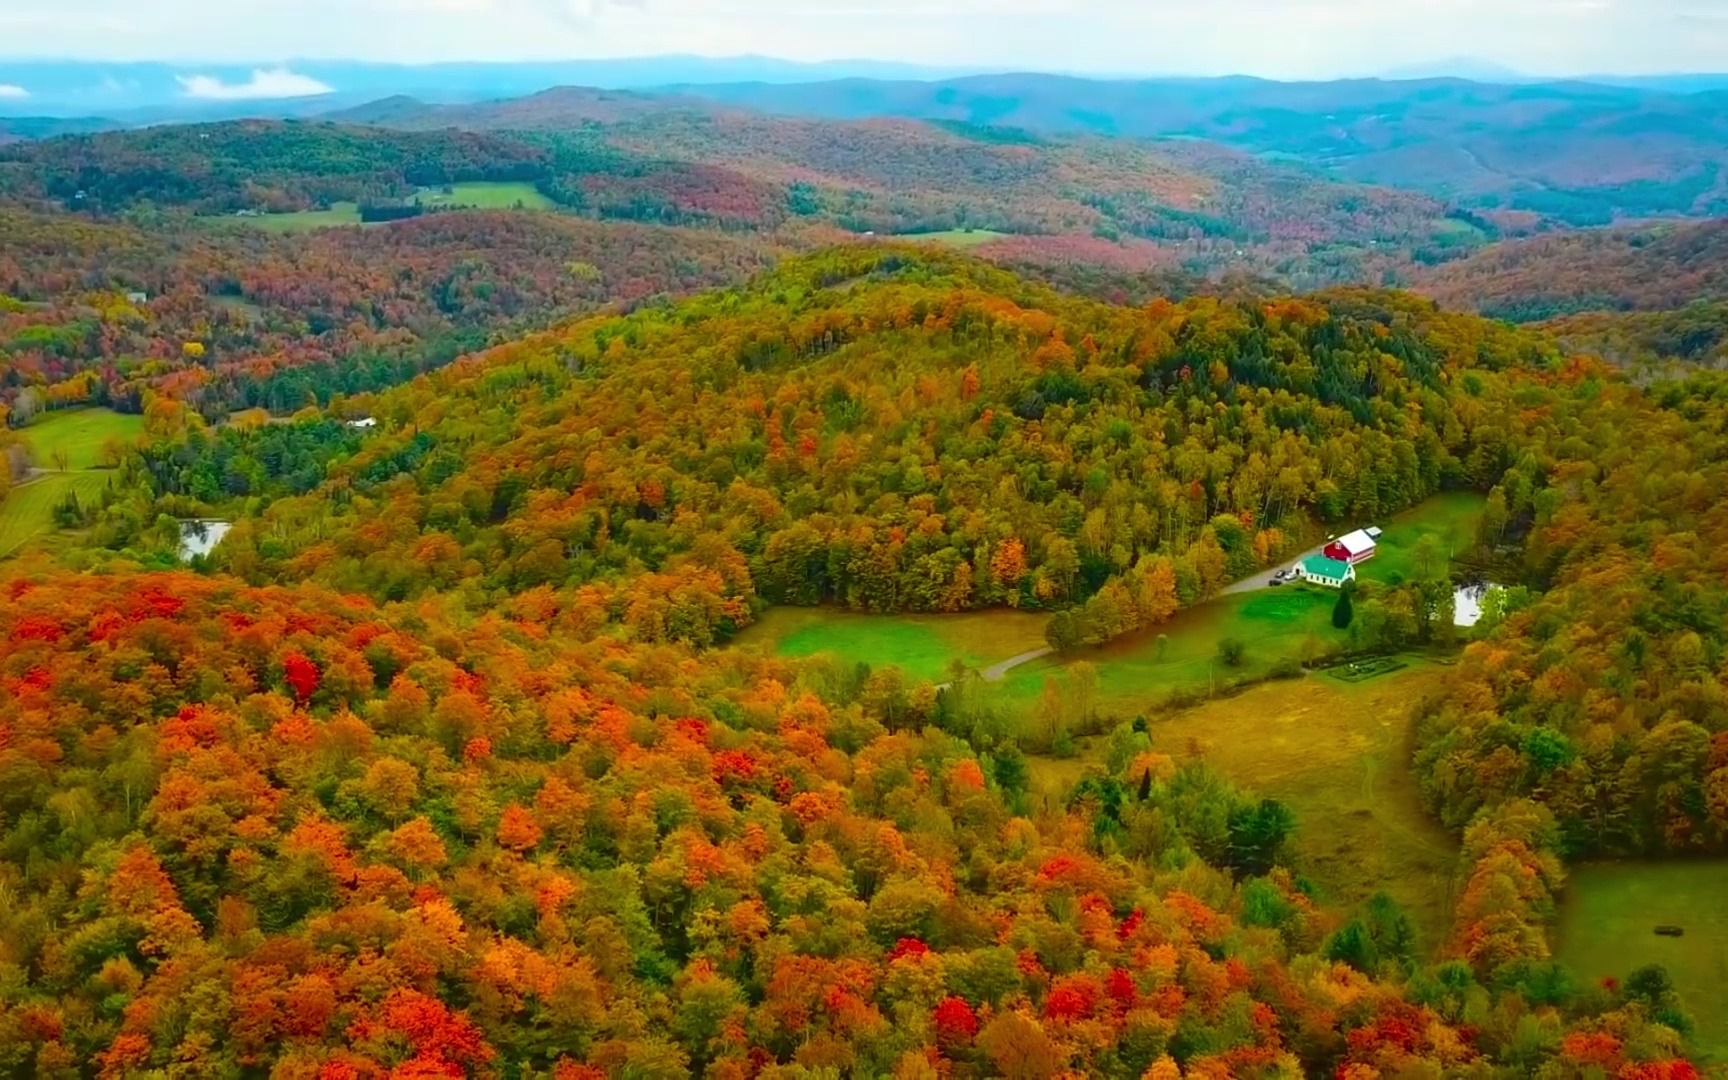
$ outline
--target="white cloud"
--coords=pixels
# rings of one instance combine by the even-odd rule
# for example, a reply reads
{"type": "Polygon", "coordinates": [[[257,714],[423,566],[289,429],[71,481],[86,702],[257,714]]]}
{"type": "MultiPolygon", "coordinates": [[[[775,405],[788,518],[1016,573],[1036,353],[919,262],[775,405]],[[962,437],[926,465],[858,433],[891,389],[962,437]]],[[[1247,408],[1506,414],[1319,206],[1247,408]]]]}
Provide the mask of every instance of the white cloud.
{"type": "Polygon", "coordinates": [[[0,100],[20,100],[31,96],[24,87],[14,84],[0,83],[0,100]]]}
{"type": "Polygon", "coordinates": [[[227,83],[217,76],[204,75],[176,76],[184,96],[204,100],[225,100],[230,101],[295,98],[332,93],[332,87],[316,79],[296,73],[284,67],[268,69],[254,69],[249,80],[242,83],[227,83]]]}

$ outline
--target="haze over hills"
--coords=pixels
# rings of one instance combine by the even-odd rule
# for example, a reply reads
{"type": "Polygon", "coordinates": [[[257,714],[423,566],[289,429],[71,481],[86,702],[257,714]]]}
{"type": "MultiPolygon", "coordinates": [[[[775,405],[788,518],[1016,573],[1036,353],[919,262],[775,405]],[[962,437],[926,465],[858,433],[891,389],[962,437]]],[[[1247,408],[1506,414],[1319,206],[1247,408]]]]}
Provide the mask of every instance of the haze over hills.
{"type": "Polygon", "coordinates": [[[295,60],[250,64],[216,64],[0,59],[0,83],[18,87],[25,95],[0,99],[0,114],[22,113],[140,116],[204,116],[236,104],[278,116],[297,99],[320,98],[320,110],[400,94],[442,102],[461,102],[528,94],[556,85],[579,84],[615,89],[712,82],[804,82],[840,78],[932,79],[966,74],[966,69],[871,60],[807,62],[752,56],[717,58],[665,54],[638,58],[532,62],[400,64],[333,60],[295,60]],[[283,72],[296,77],[293,81],[258,77],[261,72],[268,76],[283,72]]]}
{"type": "MultiPolygon", "coordinates": [[[[1343,179],[1415,189],[1474,208],[1528,211],[1582,226],[1651,214],[1708,214],[1728,210],[1728,93],[1713,76],[1629,79],[1615,84],[1538,81],[1460,61],[1400,72],[1415,75],[1450,69],[1506,78],[1502,83],[1451,78],[1367,79],[1297,84],[1248,78],[1110,80],[1034,73],[946,77],[937,69],[860,62],[801,64],[747,57],[730,60],[664,56],[640,60],[529,64],[386,65],[312,62],[256,69],[32,62],[0,67],[0,78],[25,94],[0,101],[15,113],[100,115],[114,126],[251,116],[316,116],[410,128],[461,127],[554,129],[699,104],[818,119],[914,118],[1059,135],[1206,139],[1264,156],[1299,160],[1343,179]]],[[[39,121],[0,129],[14,139],[57,129],[39,121]]]]}

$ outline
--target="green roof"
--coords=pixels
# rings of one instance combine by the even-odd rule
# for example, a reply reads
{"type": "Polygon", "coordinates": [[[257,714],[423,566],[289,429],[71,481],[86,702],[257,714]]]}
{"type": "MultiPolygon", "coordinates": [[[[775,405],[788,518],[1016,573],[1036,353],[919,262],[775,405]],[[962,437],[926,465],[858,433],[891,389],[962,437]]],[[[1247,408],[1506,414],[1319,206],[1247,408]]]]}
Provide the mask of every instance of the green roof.
{"type": "Polygon", "coordinates": [[[1320,555],[1305,558],[1300,565],[1305,573],[1333,579],[1346,579],[1351,569],[1351,564],[1320,555]]]}

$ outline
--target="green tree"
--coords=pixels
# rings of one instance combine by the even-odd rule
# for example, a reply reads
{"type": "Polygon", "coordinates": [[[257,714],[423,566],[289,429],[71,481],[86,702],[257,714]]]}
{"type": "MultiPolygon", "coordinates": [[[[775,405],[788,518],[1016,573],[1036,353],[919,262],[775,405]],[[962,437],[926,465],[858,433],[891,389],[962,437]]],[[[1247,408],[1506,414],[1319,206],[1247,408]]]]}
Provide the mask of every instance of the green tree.
{"type": "Polygon", "coordinates": [[[1349,628],[1354,618],[1354,610],[1349,590],[1342,590],[1336,602],[1332,614],[1332,625],[1336,628],[1341,630],[1349,628]]]}
{"type": "Polygon", "coordinates": [[[1295,817],[1288,807],[1273,799],[1263,799],[1257,804],[1242,804],[1233,809],[1228,820],[1230,865],[1242,875],[1262,875],[1270,871],[1276,863],[1280,850],[1295,826],[1295,817]]]}
{"type": "Polygon", "coordinates": [[[1228,667],[1239,667],[1243,664],[1246,654],[1246,644],[1239,639],[1231,637],[1227,637],[1220,640],[1217,652],[1218,659],[1228,667]]]}

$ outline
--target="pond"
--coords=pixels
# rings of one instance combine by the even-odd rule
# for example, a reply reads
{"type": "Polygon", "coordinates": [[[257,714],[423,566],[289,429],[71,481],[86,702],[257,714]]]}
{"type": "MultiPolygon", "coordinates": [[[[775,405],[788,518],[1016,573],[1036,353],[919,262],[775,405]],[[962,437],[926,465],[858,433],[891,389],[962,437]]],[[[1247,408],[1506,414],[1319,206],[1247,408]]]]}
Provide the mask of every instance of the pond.
{"type": "Polygon", "coordinates": [[[180,538],[179,555],[182,561],[189,561],[195,557],[209,555],[233,527],[231,522],[217,520],[193,519],[180,522],[180,538]]]}
{"type": "Polygon", "coordinates": [[[1483,618],[1483,605],[1490,593],[1501,588],[1498,584],[1487,582],[1480,582],[1456,587],[1454,593],[1454,626],[1467,628],[1476,626],[1483,618]]]}

